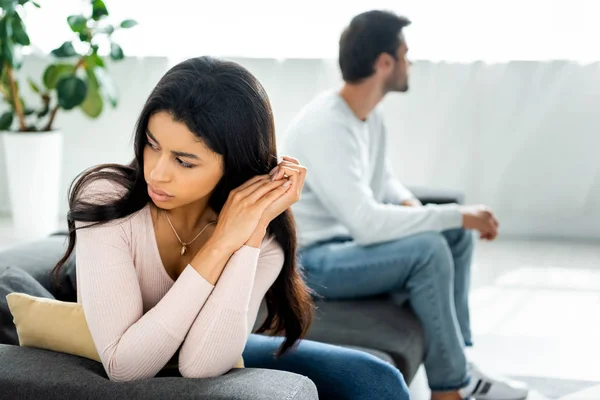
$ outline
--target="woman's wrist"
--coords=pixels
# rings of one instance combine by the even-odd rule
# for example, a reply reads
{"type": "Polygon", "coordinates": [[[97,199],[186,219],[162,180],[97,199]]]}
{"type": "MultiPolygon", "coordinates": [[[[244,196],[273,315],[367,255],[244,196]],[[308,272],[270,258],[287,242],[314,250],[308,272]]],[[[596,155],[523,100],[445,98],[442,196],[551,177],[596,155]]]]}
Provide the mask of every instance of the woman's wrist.
{"type": "Polygon", "coordinates": [[[263,223],[265,222],[261,221],[249,239],[245,244],[247,246],[256,248],[260,248],[260,246],[266,234],[268,223],[263,223]]]}
{"type": "Polygon", "coordinates": [[[210,239],[197,253],[190,263],[191,266],[211,284],[215,285],[229,259],[236,249],[233,249],[222,240],[210,239]]]}
{"type": "Polygon", "coordinates": [[[218,237],[212,236],[203,247],[205,250],[218,257],[220,256],[228,258],[236,251],[238,250],[235,245],[231,243],[224,237],[218,237]]]}

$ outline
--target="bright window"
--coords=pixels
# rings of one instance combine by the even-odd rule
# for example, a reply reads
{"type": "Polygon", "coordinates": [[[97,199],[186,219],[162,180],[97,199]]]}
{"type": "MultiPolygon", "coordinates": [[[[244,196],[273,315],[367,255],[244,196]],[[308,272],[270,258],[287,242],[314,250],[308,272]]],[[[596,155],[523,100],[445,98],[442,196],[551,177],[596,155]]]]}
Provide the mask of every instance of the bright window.
{"type": "MultiPolygon", "coordinates": [[[[408,16],[414,24],[406,31],[413,59],[460,61],[483,60],[488,61],[566,59],[585,62],[600,60],[600,24],[596,23],[600,8],[596,1],[582,0],[406,0],[306,0],[299,2],[280,0],[228,0],[216,1],[182,0],[157,1],[147,0],[104,0],[116,22],[126,18],[137,19],[141,24],[118,39],[128,55],[157,55],[184,57],[206,54],[222,56],[285,58],[336,58],[339,34],[354,15],[372,8],[388,9],[408,16]]],[[[69,30],[65,22],[66,17],[88,4],[90,0],[39,0],[44,8],[30,11],[28,17],[32,40],[42,51],[48,51],[69,37],[69,30]]]]}

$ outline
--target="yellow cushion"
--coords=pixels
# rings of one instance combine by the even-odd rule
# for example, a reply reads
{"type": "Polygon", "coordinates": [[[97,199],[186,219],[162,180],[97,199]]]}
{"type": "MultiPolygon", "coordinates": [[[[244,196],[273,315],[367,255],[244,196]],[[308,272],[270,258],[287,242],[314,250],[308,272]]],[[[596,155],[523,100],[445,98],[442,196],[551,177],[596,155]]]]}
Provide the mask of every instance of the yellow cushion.
{"type": "Polygon", "coordinates": [[[21,293],[12,293],[6,296],[8,305],[13,317],[14,323],[16,327],[20,345],[45,349],[76,355],[97,361],[101,361],[96,349],[89,330],[81,304],[36,297],[21,293]]]}
{"type": "MultiPolygon", "coordinates": [[[[79,356],[101,362],[89,330],[81,304],[31,296],[23,293],[12,293],[6,296],[8,305],[16,327],[20,345],[45,349],[79,356]]],[[[233,368],[244,368],[243,358],[240,358],[233,368]]],[[[172,364],[166,367],[177,367],[172,364]]]]}

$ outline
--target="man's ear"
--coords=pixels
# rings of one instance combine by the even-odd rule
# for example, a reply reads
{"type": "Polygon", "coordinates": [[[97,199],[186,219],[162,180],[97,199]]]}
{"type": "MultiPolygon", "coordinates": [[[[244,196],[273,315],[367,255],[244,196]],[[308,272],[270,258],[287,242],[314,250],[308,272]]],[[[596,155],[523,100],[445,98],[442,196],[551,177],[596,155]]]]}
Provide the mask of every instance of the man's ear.
{"type": "Polygon", "coordinates": [[[377,72],[381,72],[385,73],[389,71],[393,70],[395,59],[388,53],[383,52],[379,55],[375,61],[374,68],[376,73],[377,72]]]}

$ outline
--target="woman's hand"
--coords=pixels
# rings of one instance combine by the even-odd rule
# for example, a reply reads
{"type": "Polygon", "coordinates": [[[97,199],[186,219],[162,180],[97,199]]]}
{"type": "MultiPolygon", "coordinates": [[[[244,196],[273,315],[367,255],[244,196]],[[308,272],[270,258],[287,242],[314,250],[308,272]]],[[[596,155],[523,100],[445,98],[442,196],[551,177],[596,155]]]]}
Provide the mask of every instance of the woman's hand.
{"type": "Polygon", "coordinates": [[[266,230],[270,222],[290,207],[300,199],[301,194],[307,171],[306,167],[302,166],[297,159],[291,157],[283,156],[282,161],[271,173],[271,181],[276,182],[291,182],[289,189],[281,196],[272,202],[265,210],[255,231],[246,245],[253,247],[259,247],[266,232],[266,230]]]}
{"type": "Polygon", "coordinates": [[[271,180],[276,181],[288,178],[292,182],[289,190],[282,196],[268,206],[263,215],[263,222],[267,225],[284,211],[289,208],[300,199],[306,176],[307,171],[306,167],[302,166],[298,160],[292,157],[282,156],[283,161],[274,169],[271,180]]]}
{"type": "Polygon", "coordinates": [[[294,186],[293,181],[285,179],[273,181],[269,175],[263,175],[254,177],[239,187],[231,191],[227,200],[220,213],[218,222],[211,240],[215,243],[219,243],[217,247],[225,249],[231,253],[235,252],[247,242],[259,226],[265,212],[270,206],[283,196],[294,186]]]}

